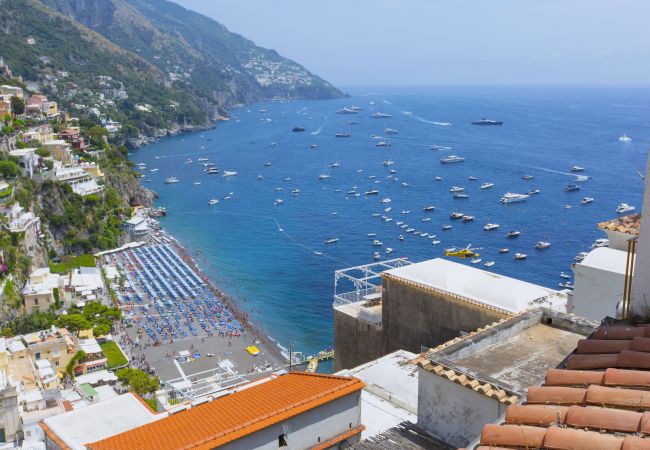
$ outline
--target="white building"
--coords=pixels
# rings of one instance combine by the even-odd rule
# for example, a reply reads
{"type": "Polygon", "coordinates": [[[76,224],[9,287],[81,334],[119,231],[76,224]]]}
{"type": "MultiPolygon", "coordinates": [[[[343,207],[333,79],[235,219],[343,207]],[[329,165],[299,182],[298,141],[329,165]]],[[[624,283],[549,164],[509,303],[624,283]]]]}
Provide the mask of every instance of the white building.
{"type": "Polygon", "coordinates": [[[106,296],[106,289],[100,269],[96,267],[80,267],[74,270],[67,276],[64,279],[66,291],[72,295],[71,299],[77,302],[96,301],[102,301],[106,296]]]}
{"type": "Polygon", "coordinates": [[[23,170],[24,175],[30,178],[33,178],[34,170],[37,166],[39,162],[40,157],[34,153],[36,149],[32,148],[25,148],[23,149],[18,149],[10,151],[10,156],[18,157],[20,166],[23,170]]]}
{"type": "Polygon", "coordinates": [[[51,273],[49,267],[35,269],[31,274],[28,281],[22,291],[25,310],[27,314],[37,311],[47,311],[54,305],[55,301],[54,290],[63,287],[62,280],[59,274],[51,273]]]}

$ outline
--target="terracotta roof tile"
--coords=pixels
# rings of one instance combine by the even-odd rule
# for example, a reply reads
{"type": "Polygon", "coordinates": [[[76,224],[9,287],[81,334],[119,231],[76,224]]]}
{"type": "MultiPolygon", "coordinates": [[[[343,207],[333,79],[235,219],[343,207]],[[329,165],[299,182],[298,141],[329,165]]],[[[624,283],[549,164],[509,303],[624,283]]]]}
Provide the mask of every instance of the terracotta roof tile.
{"type": "Polygon", "coordinates": [[[616,326],[601,326],[596,329],[591,337],[593,339],[612,339],[616,340],[631,339],[635,337],[646,337],[648,332],[648,326],[640,326],[618,325],[616,326]]]}
{"type": "MultiPolygon", "coordinates": [[[[513,450],[515,449],[505,447],[489,446],[479,446],[475,448],[477,449],[475,450],[513,450]]],[[[468,450],[466,449],[458,449],[461,450],[468,450]]]]}
{"type": "Polygon", "coordinates": [[[602,354],[586,355],[572,354],[567,361],[567,369],[575,370],[598,369],[605,369],[611,367],[617,367],[618,363],[619,354],[602,354]]]}
{"type": "Polygon", "coordinates": [[[635,436],[627,436],[624,440],[622,445],[621,450],[650,450],[650,439],[645,439],[635,436]]]}
{"type": "Polygon", "coordinates": [[[573,386],[578,387],[582,386],[586,387],[591,384],[602,384],[605,376],[605,372],[582,370],[577,370],[549,369],[546,374],[545,385],[550,386],[573,386]]]}
{"type": "MultiPolygon", "coordinates": [[[[624,350],[629,350],[633,344],[633,340],[620,340],[582,339],[577,343],[576,353],[581,354],[598,354],[619,353],[624,350]]],[[[645,337],[640,339],[646,339],[645,337]]]]}
{"type": "Polygon", "coordinates": [[[632,344],[630,350],[642,352],[650,352],[650,337],[636,337],[632,340],[632,344]]]}
{"type": "Polygon", "coordinates": [[[620,368],[641,369],[650,369],[650,353],[627,350],[623,350],[618,357],[618,362],[617,366],[620,368]]]}
{"type": "Polygon", "coordinates": [[[640,226],[641,214],[630,214],[632,215],[623,216],[611,220],[598,223],[597,227],[602,230],[609,231],[616,231],[632,235],[638,235],[640,226]]]}
{"type": "Polygon", "coordinates": [[[644,391],[633,389],[615,388],[603,386],[593,385],[587,388],[586,403],[603,407],[611,407],[629,409],[640,411],[650,410],[650,391],[644,391]]]}
{"type": "Polygon", "coordinates": [[[577,428],[583,428],[631,433],[637,432],[643,414],[635,412],[615,409],[574,406],[570,406],[565,418],[565,424],[577,428]]]}
{"type": "Polygon", "coordinates": [[[484,426],[481,434],[480,441],[481,445],[494,446],[515,447],[540,448],[547,430],[543,428],[521,425],[501,425],[489,424],[484,426]]]}
{"type": "Polygon", "coordinates": [[[510,424],[518,424],[540,426],[548,426],[552,424],[559,424],[563,423],[567,412],[569,408],[568,407],[553,405],[509,405],[506,411],[505,423],[510,424]]]}
{"type": "Polygon", "coordinates": [[[638,431],[646,435],[650,435],[650,412],[644,412],[646,413],[642,413],[642,416],[638,431]]]}
{"type": "Polygon", "coordinates": [[[364,385],[360,380],[353,378],[314,374],[290,373],[172,415],[168,417],[100,441],[88,444],[88,448],[94,450],[128,450],[144,448],[151,450],[160,449],[207,449],[217,447],[245,436],[304,412],[362,389],[364,385]]]}
{"type": "Polygon", "coordinates": [[[544,448],[562,450],[620,450],[623,443],[623,438],[592,431],[585,431],[568,428],[552,427],[548,429],[544,438],[544,448]]]}
{"type": "Polygon", "coordinates": [[[587,389],[580,388],[566,387],[533,386],[528,388],[527,403],[532,404],[550,404],[563,405],[584,404],[587,393],[587,389]]]}
{"type": "Polygon", "coordinates": [[[624,387],[650,388],[650,372],[637,370],[629,370],[614,368],[608,368],[604,374],[603,384],[607,386],[626,386],[624,387]]]}

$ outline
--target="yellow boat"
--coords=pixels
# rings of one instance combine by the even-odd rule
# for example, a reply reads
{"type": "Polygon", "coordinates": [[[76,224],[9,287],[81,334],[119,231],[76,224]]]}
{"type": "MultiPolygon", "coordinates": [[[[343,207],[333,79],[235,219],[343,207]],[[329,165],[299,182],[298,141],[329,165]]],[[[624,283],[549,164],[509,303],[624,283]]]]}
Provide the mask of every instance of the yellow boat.
{"type": "Polygon", "coordinates": [[[254,345],[252,345],[248,347],[247,346],[246,351],[253,356],[257,356],[260,352],[260,350],[254,345]]]}
{"type": "Polygon", "coordinates": [[[318,366],[319,362],[317,357],[312,357],[309,361],[306,371],[306,372],[311,373],[315,373],[318,366]]]}

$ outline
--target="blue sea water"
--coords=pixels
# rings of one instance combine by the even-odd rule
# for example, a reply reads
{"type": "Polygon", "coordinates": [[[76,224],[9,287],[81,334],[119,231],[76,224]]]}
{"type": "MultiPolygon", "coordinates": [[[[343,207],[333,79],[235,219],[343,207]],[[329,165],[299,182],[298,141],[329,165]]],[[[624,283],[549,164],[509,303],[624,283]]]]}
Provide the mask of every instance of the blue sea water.
{"type": "Polygon", "coordinates": [[[443,256],[444,247],[469,245],[480,247],[481,259],[497,263],[488,270],[557,289],[560,271],[569,272],[573,257],[602,235],[595,223],[616,217],[615,209],[621,201],[641,208],[643,184],[636,171],[645,172],[650,126],[650,89],[539,88],[355,89],[350,98],[327,101],[267,102],[233,110],[231,120],[209,131],[166,138],[132,153],[133,162],[148,164],[141,182],[159,194],[157,205],[166,206],[168,213],[161,225],[181,241],[209,273],[269,335],[285,346],[294,341],[296,350],[315,352],[333,343],[332,299],[334,270],[372,262],[375,249],[366,233],[377,232],[377,238],[395,251],[390,257],[406,256],[415,261],[443,256]],[[582,165],[590,178],[577,193],[562,192],[574,177],[568,170],[574,165],[582,165]],[[504,192],[524,192],[540,188],[541,193],[522,203],[504,206],[498,201],[504,192]],[[407,234],[394,223],[403,220],[420,231],[436,234],[442,242],[434,246],[429,239],[407,234]],[[199,157],[207,158],[223,170],[236,171],[238,176],[205,175],[199,157]],[[484,116],[505,122],[502,127],[476,127],[469,123],[484,116]],[[477,217],[473,223],[450,221],[449,214],[456,210],[477,217]],[[454,199],[448,191],[452,185],[463,186],[470,199],[454,199]],[[467,158],[460,164],[440,164],[440,158],[451,153],[467,158]],[[336,109],[355,104],[364,109],[355,115],[337,115],[336,109]],[[504,235],[510,229],[522,230],[521,238],[509,241],[504,235]],[[551,241],[551,248],[539,252],[533,248],[539,240],[551,241]],[[498,231],[486,232],[482,226],[490,221],[502,225],[498,231]],[[527,261],[515,261],[512,256],[517,250],[529,254],[527,261]],[[389,147],[377,147],[373,134],[393,144],[389,147]],[[167,185],[162,182],[168,176],[178,176],[180,183],[167,185]],[[394,218],[392,222],[385,222],[371,214],[380,213],[394,218]],[[479,187],[484,181],[494,182],[494,188],[482,191],[479,187]],[[385,119],[370,118],[376,111],[392,115],[385,119]],[[364,197],[363,191],[379,189],[379,196],[364,197]],[[593,204],[582,206],[579,199],[593,196],[593,204]],[[624,144],[617,139],[625,132],[633,141],[624,144]],[[386,127],[398,130],[398,135],[383,136],[386,127]],[[335,138],[336,132],[349,131],[350,138],[335,138]],[[328,246],[323,241],[336,236],[340,242],[328,246]],[[425,205],[435,205],[434,213],[423,213],[425,205]],[[294,125],[307,128],[303,133],[291,132],[294,125]],[[359,198],[346,195],[352,189],[362,193],[359,198]],[[451,147],[451,150],[431,150],[432,145],[451,147]],[[500,247],[510,247],[510,254],[499,255],[500,247]],[[395,166],[384,167],[383,160],[394,160],[395,166]],[[221,201],[213,207],[207,204],[213,197],[221,201]],[[442,231],[443,224],[454,224],[451,231],[442,231]],[[326,180],[317,179],[322,172],[332,176],[326,180]],[[298,196],[290,195],[293,188],[302,190],[298,196]],[[523,181],[523,174],[533,175],[533,180],[523,181]],[[382,198],[391,198],[391,204],[380,204],[382,198]],[[342,166],[329,168],[337,160],[342,166]],[[398,172],[391,178],[389,168],[398,172]]]}

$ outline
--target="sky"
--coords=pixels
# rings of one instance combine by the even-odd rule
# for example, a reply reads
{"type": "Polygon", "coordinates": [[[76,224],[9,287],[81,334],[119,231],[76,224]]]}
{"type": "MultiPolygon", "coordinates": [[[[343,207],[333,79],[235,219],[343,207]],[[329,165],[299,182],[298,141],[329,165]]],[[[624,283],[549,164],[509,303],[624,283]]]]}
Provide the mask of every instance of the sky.
{"type": "Polygon", "coordinates": [[[314,73],[339,86],[472,85],[602,84],[615,85],[646,84],[650,82],[650,0],[173,0],[184,6],[208,16],[264,47],[271,48],[303,65],[314,73]]]}

